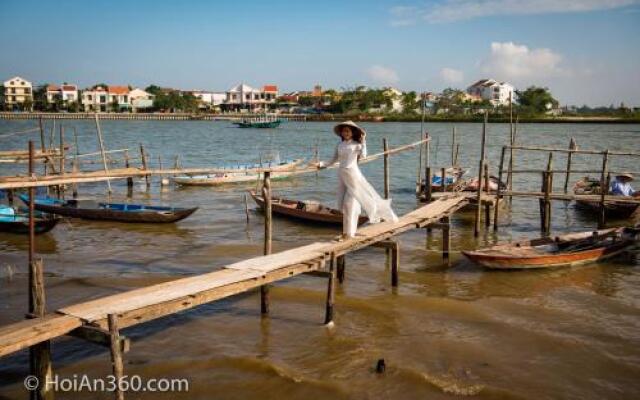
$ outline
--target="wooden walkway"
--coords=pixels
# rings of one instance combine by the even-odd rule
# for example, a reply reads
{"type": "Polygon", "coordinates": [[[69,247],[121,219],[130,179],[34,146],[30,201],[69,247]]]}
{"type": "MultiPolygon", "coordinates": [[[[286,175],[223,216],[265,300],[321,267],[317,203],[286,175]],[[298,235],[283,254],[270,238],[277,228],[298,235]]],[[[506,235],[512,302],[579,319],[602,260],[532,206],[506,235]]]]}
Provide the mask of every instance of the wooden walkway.
{"type": "MultiPolygon", "coordinates": [[[[0,328],[0,357],[61,336],[70,335],[105,344],[109,344],[108,316],[117,316],[119,328],[128,327],[250,290],[274,282],[305,273],[317,273],[329,278],[328,303],[335,286],[335,261],[342,255],[370,246],[383,244],[392,237],[406,231],[427,226],[445,220],[453,213],[467,204],[470,197],[452,193],[451,196],[443,197],[404,215],[396,222],[386,222],[365,226],[358,231],[356,237],[342,241],[318,242],[269,255],[257,257],[224,266],[216,271],[141,288],[62,308],[49,315],[20,322],[0,328]]],[[[396,279],[397,283],[397,263],[396,259],[396,279]]]]}

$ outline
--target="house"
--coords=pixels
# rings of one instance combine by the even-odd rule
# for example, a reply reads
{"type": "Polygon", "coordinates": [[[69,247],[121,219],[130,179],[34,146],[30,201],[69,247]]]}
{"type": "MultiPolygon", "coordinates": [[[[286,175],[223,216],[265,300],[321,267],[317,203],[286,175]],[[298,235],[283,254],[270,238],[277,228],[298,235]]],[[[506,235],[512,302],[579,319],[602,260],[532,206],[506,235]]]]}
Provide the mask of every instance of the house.
{"type": "Polygon", "coordinates": [[[139,88],[135,88],[129,92],[129,103],[130,101],[132,111],[135,112],[142,109],[148,109],[153,107],[153,103],[155,96],[149,93],[144,90],[139,88]]]}
{"type": "Polygon", "coordinates": [[[493,79],[481,79],[467,88],[467,92],[469,95],[478,97],[484,100],[488,100],[495,106],[501,106],[508,105],[514,92],[514,87],[506,82],[499,82],[493,79]]]}
{"type": "Polygon", "coordinates": [[[278,89],[276,85],[266,85],[261,89],[255,89],[248,85],[241,83],[228,90],[226,93],[226,98],[222,107],[228,110],[232,110],[236,111],[240,110],[259,111],[265,111],[270,105],[275,104],[278,93],[278,89]]]}
{"type": "Polygon", "coordinates": [[[399,90],[393,87],[389,87],[384,90],[383,95],[391,100],[391,106],[390,111],[397,112],[401,112],[403,108],[402,103],[402,97],[403,93],[399,90]]]}
{"type": "Polygon", "coordinates": [[[11,110],[20,109],[31,111],[33,106],[33,90],[32,83],[18,76],[16,76],[4,82],[4,103],[5,109],[11,110]]]}
{"type": "Polygon", "coordinates": [[[226,93],[222,92],[211,92],[205,91],[196,90],[185,92],[191,94],[198,99],[199,103],[198,105],[200,109],[210,109],[219,108],[225,101],[227,97],[226,93]]]}
{"type": "Polygon", "coordinates": [[[66,107],[70,104],[79,101],[78,90],[76,85],[72,85],[65,83],[61,86],[53,85],[47,85],[45,94],[48,105],[58,105],[58,104],[62,107],[66,107]]]}
{"type": "Polygon", "coordinates": [[[108,111],[109,102],[108,95],[106,88],[101,86],[96,86],[89,89],[82,90],[81,99],[82,110],[86,112],[104,112],[108,111]]]}
{"type": "Polygon", "coordinates": [[[129,95],[130,91],[128,86],[108,86],[107,89],[110,104],[111,108],[111,111],[116,111],[131,110],[131,105],[129,95]]]}

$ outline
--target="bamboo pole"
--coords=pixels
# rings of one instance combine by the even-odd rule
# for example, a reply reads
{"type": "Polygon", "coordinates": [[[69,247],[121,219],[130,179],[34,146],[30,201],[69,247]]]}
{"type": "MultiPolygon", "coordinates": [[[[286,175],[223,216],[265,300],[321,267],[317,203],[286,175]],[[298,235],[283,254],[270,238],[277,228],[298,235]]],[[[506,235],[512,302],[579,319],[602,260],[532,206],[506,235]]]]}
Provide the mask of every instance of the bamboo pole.
{"type": "Polygon", "coordinates": [[[432,201],[432,176],[431,167],[427,165],[425,173],[425,200],[427,203],[432,201]]]}
{"type": "MultiPolygon", "coordinates": [[[[60,128],[59,135],[60,160],[59,158],[59,171],[62,176],[65,172],[65,149],[64,132],[64,128],[61,124],[60,128]]],[[[64,198],[64,185],[59,185],[58,188],[59,197],[64,198]]]]}
{"type": "MultiPolygon", "coordinates": [[[[272,253],[272,204],[271,181],[271,173],[267,171],[264,174],[264,180],[262,192],[264,203],[265,224],[264,239],[264,254],[267,255],[272,253]]],[[[261,312],[264,316],[269,313],[269,285],[261,285],[261,312]]]]}
{"type": "MultiPolygon", "coordinates": [[[[515,136],[513,116],[513,94],[514,93],[510,92],[509,99],[510,128],[510,132],[509,143],[513,148],[515,141],[515,136]]],[[[512,176],[512,172],[514,168],[514,152],[512,147],[510,150],[509,168],[509,172],[507,178],[508,191],[512,191],[513,189],[512,176]]]]}
{"type": "Polygon", "coordinates": [[[603,229],[606,225],[606,214],[605,197],[608,193],[609,188],[606,179],[608,172],[608,162],[609,152],[607,148],[603,155],[602,168],[600,184],[601,186],[601,192],[600,205],[598,225],[599,229],[603,229]]]}
{"type": "Polygon", "coordinates": [[[481,151],[481,155],[479,164],[478,177],[477,202],[476,212],[474,224],[474,236],[477,237],[479,236],[481,212],[481,204],[483,185],[483,169],[485,157],[486,134],[487,128],[488,114],[489,113],[485,112],[482,130],[481,151]]]}
{"type": "Polygon", "coordinates": [[[457,167],[458,163],[459,149],[460,145],[458,142],[456,145],[455,152],[454,163],[457,167]]]}
{"type": "Polygon", "coordinates": [[[335,297],[336,283],[335,285],[336,277],[336,268],[337,260],[335,254],[331,252],[331,261],[329,267],[329,276],[327,288],[327,292],[325,312],[325,317],[324,324],[329,325],[333,324],[334,310],[335,297]]]}
{"type": "Polygon", "coordinates": [[[553,188],[553,175],[552,171],[553,157],[553,153],[551,151],[548,158],[547,169],[543,174],[542,187],[544,194],[544,198],[541,202],[541,222],[542,224],[541,229],[544,234],[547,235],[550,233],[551,227],[551,195],[553,188]]]}
{"type": "MultiPolygon", "coordinates": [[[[147,165],[147,161],[146,154],[144,148],[144,147],[140,142],[140,150],[142,167],[144,171],[148,171],[147,165]]],[[[150,186],[150,177],[147,173],[145,176],[146,186],[147,191],[149,190],[150,186]]]]}
{"type": "Polygon", "coordinates": [[[346,264],[346,260],[345,255],[341,255],[336,258],[336,273],[338,281],[341,285],[344,281],[345,277],[346,264]]]}
{"type": "Polygon", "coordinates": [[[120,337],[118,325],[118,317],[114,314],[108,314],[108,326],[110,337],[110,349],[112,365],[112,372],[115,379],[115,399],[120,400],[124,400],[124,393],[121,385],[124,374],[124,370],[120,337]]]}
{"type": "MultiPolygon", "coordinates": [[[[29,315],[36,317],[44,317],[46,313],[46,304],[44,283],[43,264],[41,259],[35,260],[35,213],[34,206],[35,188],[29,188],[29,249],[28,253],[29,273],[29,315]]],[[[31,392],[31,399],[53,399],[53,392],[51,388],[52,367],[51,358],[50,341],[45,341],[29,348],[30,369],[31,375],[38,378],[38,384],[36,390],[31,392]]],[[[34,175],[34,145],[33,141],[29,141],[29,174],[34,175]]]]}
{"type": "Polygon", "coordinates": [[[450,218],[448,216],[441,218],[442,228],[442,251],[443,263],[448,266],[450,265],[450,245],[451,241],[450,226],[450,218]]]}
{"type": "Polygon", "coordinates": [[[388,151],[388,143],[387,138],[383,138],[383,151],[385,152],[384,159],[384,197],[385,199],[389,199],[390,192],[389,161],[389,155],[385,153],[388,151]]]}
{"type": "Polygon", "coordinates": [[[249,208],[248,201],[248,196],[245,192],[244,196],[244,200],[246,219],[246,223],[249,224],[250,220],[249,208]]]}
{"type": "MultiPolygon", "coordinates": [[[[125,164],[125,168],[130,168],[130,162],[129,158],[128,149],[124,151],[125,164]]],[[[128,192],[131,192],[133,187],[133,177],[129,177],[131,176],[127,177],[127,186],[128,192]]]]}
{"type": "MultiPolygon", "coordinates": [[[[486,228],[489,228],[491,223],[491,204],[489,200],[490,185],[489,172],[489,165],[485,161],[484,168],[484,188],[487,198],[487,199],[484,205],[485,211],[485,224],[486,228]]],[[[478,204],[478,207],[481,207],[481,204],[478,204]]]]}
{"type": "Polygon", "coordinates": [[[397,287],[399,279],[399,272],[400,256],[399,243],[396,241],[392,241],[393,244],[390,250],[391,252],[391,283],[392,287],[397,287]]]}
{"type": "Polygon", "coordinates": [[[572,161],[572,157],[573,153],[572,150],[576,150],[577,148],[575,140],[572,136],[569,143],[569,152],[567,155],[567,162],[565,179],[564,186],[564,194],[568,193],[568,187],[570,179],[572,161]]]}
{"type": "MultiPolygon", "coordinates": [[[[98,114],[97,113],[93,116],[95,117],[95,121],[97,132],[97,134],[99,142],[100,150],[102,157],[103,165],[105,173],[108,173],[108,168],[104,145],[100,126],[98,114]]],[[[110,180],[106,180],[108,189],[109,196],[112,192],[112,188],[111,187],[110,180]]]]}
{"type": "Polygon", "coordinates": [[[502,182],[504,163],[506,150],[506,146],[502,146],[501,154],[498,175],[498,187],[496,191],[496,194],[494,208],[494,231],[498,231],[499,217],[500,201],[502,197],[502,190],[503,192],[502,182]]]}

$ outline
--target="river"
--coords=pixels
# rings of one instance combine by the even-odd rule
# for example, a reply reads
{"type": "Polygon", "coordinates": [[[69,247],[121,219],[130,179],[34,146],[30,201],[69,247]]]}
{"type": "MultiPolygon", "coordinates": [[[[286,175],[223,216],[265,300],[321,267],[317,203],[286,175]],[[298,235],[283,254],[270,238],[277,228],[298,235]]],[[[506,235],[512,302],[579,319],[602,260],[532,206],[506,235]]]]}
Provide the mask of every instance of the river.
{"type": "MultiPolygon", "coordinates": [[[[335,327],[322,326],[326,280],[303,276],[274,285],[269,318],[261,319],[259,297],[254,291],[124,330],[132,340],[132,350],[125,355],[125,374],[151,378],[188,378],[188,393],[127,393],[127,399],[220,399],[447,399],[464,395],[484,399],[567,399],[640,398],[640,255],[636,252],[606,263],[556,270],[498,272],[484,270],[465,259],[458,251],[539,235],[538,200],[517,198],[503,210],[499,232],[483,231],[478,239],[473,237],[473,217],[467,212],[452,217],[452,264],[448,269],[441,262],[439,230],[426,239],[424,231],[415,230],[401,235],[400,287],[392,290],[383,250],[371,248],[347,256],[346,282],[337,289],[335,327]],[[387,368],[383,375],[373,372],[377,361],[384,358],[387,368]]],[[[202,273],[262,253],[263,221],[252,203],[249,223],[245,217],[244,194],[254,185],[217,188],[160,188],[157,177],[148,193],[142,180],[136,180],[132,201],[201,207],[192,217],[171,225],[137,225],[71,220],[59,224],[53,231],[37,238],[37,253],[44,259],[48,309],[184,276],[202,273]]],[[[140,142],[150,154],[152,164],[172,165],[177,154],[185,167],[257,161],[261,155],[278,151],[281,158],[312,157],[317,144],[322,159],[329,159],[337,141],[330,123],[289,122],[274,130],[236,129],[227,122],[107,121],[100,123],[108,149],[129,148],[131,157],[137,157],[140,142]]],[[[571,136],[581,148],[640,151],[640,125],[592,124],[521,124],[518,128],[517,143],[567,148],[571,136]]],[[[27,238],[0,233],[0,326],[21,320],[27,310],[27,238]]],[[[62,339],[53,343],[54,372],[63,378],[85,373],[97,379],[110,373],[109,351],[76,339],[62,339]]],[[[275,195],[335,204],[336,175],[335,169],[274,183],[275,195]]],[[[395,210],[401,215],[417,207],[414,195],[418,155],[411,150],[391,157],[391,194],[395,210]]],[[[276,251],[334,237],[338,230],[274,219],[274,247],[276,251]]],[[[393,148],[419,139],[420,123],[364,123],[370,153],[381,151],[384,136],[393,148]]],[[[22,382],[29,369],[27,351],[0,359],[0,399],[26,398],[22,382]]],[[[575,209],[573,203],[553,202],[552,230],[556,234],[594,229],[597,220],[575,209]]],[[[456,124],[460,163],[476,173],[480,150],[481,124],[456,124]]],[[[452,123],[425,123],[432,137],[430,160],[433,166],[450,165],[452,123]]],[[[0,150],[26,149],[28,139],[39,141],[39,133],[7,135],[37,126],[36,121],[0,121],[0,150]]],[[[72,143],[74,127],[81,153],[99,151],[93,121],[57,121],[65,127],[67,141],[72,143]]],[[[508,139],[508,123],[488,126],[487,154],[492,170],[497,168],[501,147],[508,139]]],[[[543,168],[547,161],[547,153],[517,152],[517,169],[543,168]]],[[[363,172],[377,189],[382,191],[382,160],[363,165],[363,172]]],[[[106,198],[106,183],[80,185],[79,196],[106,198]]],[[[574,168],[599,170],[602,158],[595,156],[574,156],[574,168]]],[[[540,176],[516,175],[515,189],[538,190],[540,176]]],[[[612,157],[610,169],[638,170],[637,159],[612,157]]],[[[58,398],[111,398],[111,394],[58,393],[58,398]]],[[[127,201],[125,181],[113,181],[114,199],[127,201]]],[[[26,171],[26,163],[17,167],[1,164],[2,175],[26,171]]],[[[567,160],[560,153],[554,157],[554,166],[562,170],[567,160]]],[[[98,157],[87,168],[101,168],[98,157]]],[[[560,191],[563,176],[553,182],[560,191]]]]}

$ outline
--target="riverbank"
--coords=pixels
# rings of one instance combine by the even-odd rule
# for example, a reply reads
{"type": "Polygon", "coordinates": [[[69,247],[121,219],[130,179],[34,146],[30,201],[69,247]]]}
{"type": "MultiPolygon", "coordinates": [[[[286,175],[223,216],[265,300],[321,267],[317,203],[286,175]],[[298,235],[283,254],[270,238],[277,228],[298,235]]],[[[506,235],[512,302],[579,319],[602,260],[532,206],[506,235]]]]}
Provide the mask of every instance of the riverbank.
{"type": "MultiPolygon", "coordinates": [[[[247,118],[258,118],[265,114],[229,113],[222,114],[202,113],[193,114],[187,113],[97,113],[101,120],[143,120],[166,121],[192,121],[203,120],[207,121],[224,120],[237,120],[247,118]]],[[[278,114],[279,118],[289,121],[324,122],[332,121],[351,120],[362,122],[420,122],[423,118],[419,115],[410,115],[404,114],[396,115],[350,114],[278,114]]],[[[557,117],[519,117],[519,123],[585,123],[589,124],[596,123],[635,124],[640,123],[640,117],[629,117],[625,118],[604,116],[561,116],[557,117]]],[[[0,112],[0,120],[13,120],[48,119],[73,120],[94,119],[96,113],[57,113],[35,112],[0,112]]],[[[478,114],[474,115],[465,115],[447,116],[433,115],[425,116],[424,122],[482,122],[483,115],[478,114]]],[[[489,116],[489,122],[496,123],[509,123],[509,116],[489,116]]]]}

